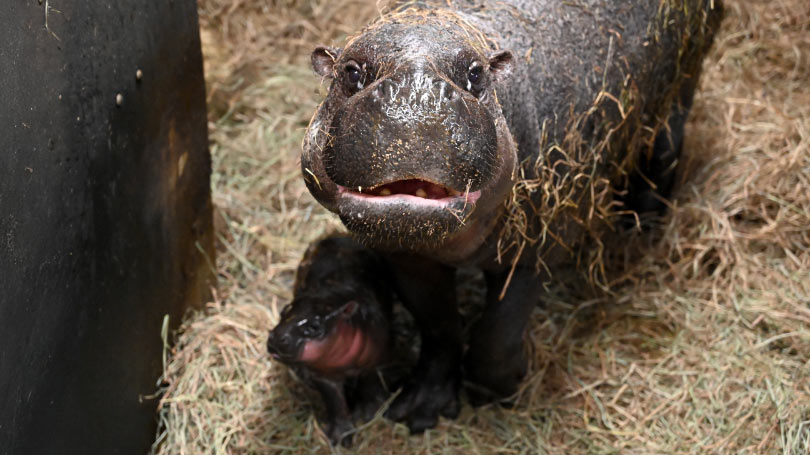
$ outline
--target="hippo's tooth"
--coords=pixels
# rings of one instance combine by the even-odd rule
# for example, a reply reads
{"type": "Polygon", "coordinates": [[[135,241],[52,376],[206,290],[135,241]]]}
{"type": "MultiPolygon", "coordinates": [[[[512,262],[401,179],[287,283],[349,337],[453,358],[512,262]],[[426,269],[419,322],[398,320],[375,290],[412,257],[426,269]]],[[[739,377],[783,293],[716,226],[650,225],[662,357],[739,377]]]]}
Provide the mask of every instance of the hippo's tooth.
{"type": "Polygon", "coordinates": [[[391,191],[387,188],[384,188],[380,190],[378,194],[381,196],[387,196],[391,195],[391,191]]]}
{"type": "Polygon", "coordinates": [[[421,188],[420,188],[415,191],[415,195],[422,198],[426,198],[427,196],[427,194],[425,190],[421,188]]]}

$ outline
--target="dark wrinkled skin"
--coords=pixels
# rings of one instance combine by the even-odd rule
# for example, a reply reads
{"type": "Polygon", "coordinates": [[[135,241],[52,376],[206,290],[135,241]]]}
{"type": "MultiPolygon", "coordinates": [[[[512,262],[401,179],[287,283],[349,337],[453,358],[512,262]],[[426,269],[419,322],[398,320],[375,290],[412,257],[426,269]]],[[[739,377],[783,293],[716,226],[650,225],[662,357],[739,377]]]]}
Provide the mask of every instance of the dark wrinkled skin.
{"type": "MultiPolygon", "coordinates": [[[[535,267],[539,256],[549,271],[572,257],[564,245],[576,244],[586,231],[579,221],[589,212],[591,200],[585,187],[578,204],[554,219],[528,218],[526,231],[535,235],[547,228],[556,238],[514,259],[514,249],[501,258],[497,253],[500,228],[504,225],[510,192],[519,178],[538,178],[531,163],[542,163],[554,172],[554,184],[563,180],[568,168],[561,154],[548,145],[564,144],[574,124],[584,144],[606,143],[604,160],[623,161],[634,130],[660,131],[649,151],[634,154],[637,174],[630,177],[622,201],[627,208],[642,212],[661,210],[660,198],[668,195],[682,143],[683,127],[698,79],[700,64],[721,16],[720,1],[698,0],[623,1],[451,1],[423,1],[409,10],[381,18],[341,49],[318,47],[312,54],[313,67],[322,77],[332,80],[328,96],[316,112],[304,142],[302,168],[307,187],[319,202],[338,215],[351,232],[366,245],[385,253],[391,266],[396,290],[420,327],[422,350],[411,380],[389,409],[391,419],[406,421],[413,433],[435,425],[439,416],[454,417],[459,412],[458,395],[463,373],[474,405],[513,396],[527,368],[522,342],[528,320],[541,295],[541,282],[549,277],[535,267]],[[487,305],[471,332],[466,353],[454,290],[455,266],[475,264],[484,270],[488,287],[487,305]],[[635,97],[625,122],[618,104],[628,91],[635,97]],[[603,102],[591,113],[601,90],[614,95],[617,102],[603,102]],[[514,265],[509,287],[502,292],[514,265]]],[[[521,205],[529,213],[542,202],[542,190],[521,205]]],[[[610,165],[601,165],[594,177],[612,178],[610,165]]]]}
{"type": "Polygon", "coordinates": [[[348,447],[352,443],[353,420],[368,421],[386,398],[386,392],[379,379],[378,370],[386,365],[390,357],[391,329],[391,293],[387,284],[389,280],[385,265],[377,255],[344,236],[333,236],[319,241],[310,247],[298,269],[293,301],[283,310],[280,322],[270,333],[267,343],[268,350],[274,358],[294,368],[300,376],[320,393],[326,408],[326,417],[321,423],[328,438],[333,445],[341,444],[348,447]]]}

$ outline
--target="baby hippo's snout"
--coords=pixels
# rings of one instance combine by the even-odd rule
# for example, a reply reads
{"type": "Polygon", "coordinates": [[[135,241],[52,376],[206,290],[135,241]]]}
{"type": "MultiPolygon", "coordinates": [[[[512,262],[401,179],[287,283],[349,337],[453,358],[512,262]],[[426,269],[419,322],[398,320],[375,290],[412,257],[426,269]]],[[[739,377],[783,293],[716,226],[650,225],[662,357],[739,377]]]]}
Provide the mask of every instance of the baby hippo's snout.
{"type": "Polygon", "coordinates": [[[278,360],[295,358],[296,354],[296,346],[293,337],[289,332],[284,332],[276,330],[272,330],[269,335],[267,342],[267,348],[272,357],[278,360]]]}
{"type": "Polygon", "coordinates": [[[330,333],[334,331],[334,324],[329,320],[328,314],[326,320],[312,313],[317,311],[317,307],[307,299],[294,300],[282,315],[282,321],[270,332],[267,343],[268,352],[277,360],[288,362],[299,362],[307,342],[322,340],[330,333]]]}

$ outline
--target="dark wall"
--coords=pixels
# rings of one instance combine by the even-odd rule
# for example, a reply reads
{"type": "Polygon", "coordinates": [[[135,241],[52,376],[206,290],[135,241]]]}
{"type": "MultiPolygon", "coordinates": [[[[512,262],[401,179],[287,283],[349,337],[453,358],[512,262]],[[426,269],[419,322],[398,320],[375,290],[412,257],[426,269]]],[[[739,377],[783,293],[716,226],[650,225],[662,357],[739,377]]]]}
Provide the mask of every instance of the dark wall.
{"type": "Polygon", "coordinates": [[[156,401],[140,397],[152,393],[161,370],[161,324],[166,313],[175,324],[188,306],[201,304],[208,291],[213,250],[204,86],[195,0],[18,0],[2,2],[0,9],[0,454],[144,454],[153,440],[156,401]]]}

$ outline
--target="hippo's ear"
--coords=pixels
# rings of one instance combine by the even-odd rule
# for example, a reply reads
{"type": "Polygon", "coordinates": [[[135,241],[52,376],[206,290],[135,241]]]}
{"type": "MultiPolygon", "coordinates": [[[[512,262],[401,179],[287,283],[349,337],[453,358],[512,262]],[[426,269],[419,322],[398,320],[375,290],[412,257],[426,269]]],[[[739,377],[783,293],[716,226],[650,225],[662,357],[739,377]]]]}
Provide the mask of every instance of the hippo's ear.
{"type": "Polygon", "coordinates": [[[322,46],[317,46],[311,55],[311,63],[316,73],[323,77],[333,77],[333,68],[335,63],[340,55],[341,49],[322,46]]]}
{"type": "Polygon", "coordinates": [[[508,78],[512,71],[513,62],[513,56],[511,52],[506,50],[500,50],[489,54],[489,69],[492,76],[495,81],[498,82],[502,81],[508,78]]]}
{"type": "Polygon", "coordinates": [[[342,318],[347,319],[351,318],[357,311],[359,307],[359,303],[353,300],[346,303],[341,309],[340,314],[342,318]]]}

